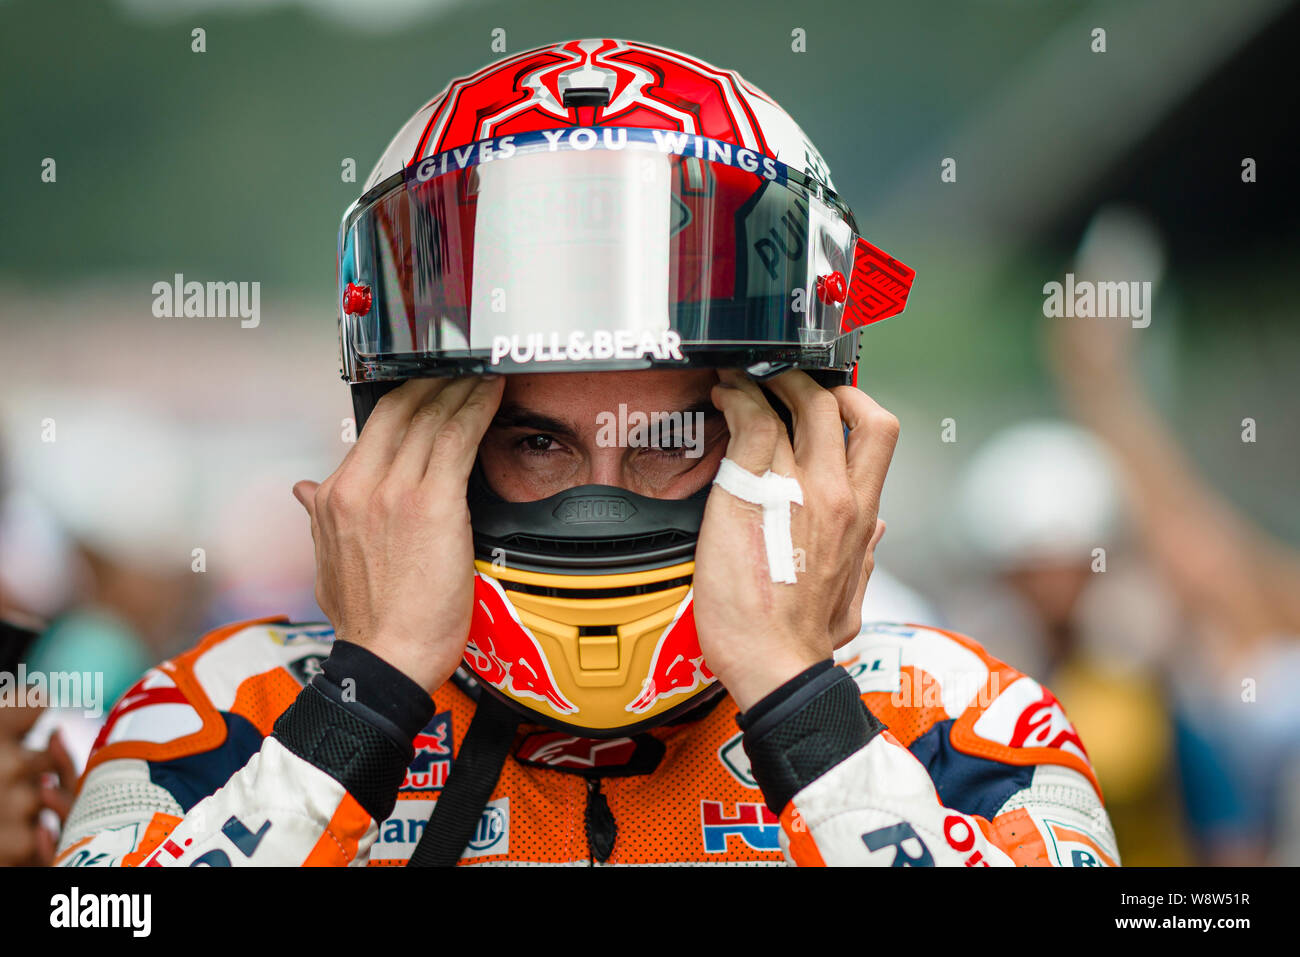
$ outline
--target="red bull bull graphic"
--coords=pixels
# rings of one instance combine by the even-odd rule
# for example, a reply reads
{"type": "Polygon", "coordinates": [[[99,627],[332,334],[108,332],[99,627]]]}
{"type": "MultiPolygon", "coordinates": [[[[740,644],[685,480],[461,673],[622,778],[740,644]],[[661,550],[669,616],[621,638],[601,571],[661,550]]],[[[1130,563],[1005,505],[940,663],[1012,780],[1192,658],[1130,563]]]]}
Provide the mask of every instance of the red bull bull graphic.
{"type": "Polygon", "coordinates": [[[638,714],[646,713],[662,699],[694,691],[702,685],[710,684],[717,679],[706,665],[699,644],[693,612],[693,588],[683,599],[672,621],[660,637],[652,657],[649,673],[636,697],[625,707],[626,711],[638,714]]]}
{"type": "Polygon", "coordinates": [[[542,649],[534,635],[522,624],[501,587],[493,578],[476,572],[475,583],[475,600],[468,644],[464,656],[467,666],[483,681],[512,696],[530,698],[543,702],[559,715],[571,715],[580,710],[561,691],[542,649]]]}
{"type": "Polygon", "coordinates": [[[415,754],[408,766],[404,780],[399,789],[402,793],[433,791],[440,790],[445,784],[450,771],[452,758],[451,711],[446,711],[436,715],[422,732],[417,734],[413,740],[415,754]]]}

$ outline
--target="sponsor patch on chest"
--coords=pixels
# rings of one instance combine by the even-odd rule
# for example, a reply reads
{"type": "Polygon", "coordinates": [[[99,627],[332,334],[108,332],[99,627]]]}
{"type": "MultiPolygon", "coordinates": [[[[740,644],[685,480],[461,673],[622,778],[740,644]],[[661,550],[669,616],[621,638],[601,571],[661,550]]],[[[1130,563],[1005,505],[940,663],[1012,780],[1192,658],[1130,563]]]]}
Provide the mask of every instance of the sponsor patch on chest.
{"type": "MultiPolygon", "coordinates": [[[[377,863],[407,861],[415,849],[426,827],[436,801],[421,799],[398,800],[392,814],[380,825],[378,836],[370,855],[370,860],[377,863]]],[[[509,797],[504,797],[492,801],[485,807],[462,855],[462,860],[509,853],[509,797]]]]}

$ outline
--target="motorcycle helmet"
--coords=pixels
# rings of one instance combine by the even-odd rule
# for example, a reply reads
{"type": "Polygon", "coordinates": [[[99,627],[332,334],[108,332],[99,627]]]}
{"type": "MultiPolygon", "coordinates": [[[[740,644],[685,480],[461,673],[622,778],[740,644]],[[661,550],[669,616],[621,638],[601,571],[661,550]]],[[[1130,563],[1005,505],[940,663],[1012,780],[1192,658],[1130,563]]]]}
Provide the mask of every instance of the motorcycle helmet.
{"type": "MultiPolygon", "coordinates": [[[[818,151],[787,113],[739,75],[679,52],[635,42],[588,38],[512,54],[450,84],[401,127],[343,218],[337,248],[342,375],[350,384],[359,429],[382,394],[411,376],[742,367],[759,380],[797,366],[828,386],[855,381],[859,329],[903,310],[914,272],[863,240],[818,151]]],[[[673,720],[721,691],[700,652],[692,611],[693,554],[709,487],[685,500],[656,500],[609,486],[584,485],[535,502],[507,502],[493,492],[477,468],[467,489],[475,544],[475,605],[464,665],[478,686],[535,722],[586,736],[617,737],[673,720]]]]}

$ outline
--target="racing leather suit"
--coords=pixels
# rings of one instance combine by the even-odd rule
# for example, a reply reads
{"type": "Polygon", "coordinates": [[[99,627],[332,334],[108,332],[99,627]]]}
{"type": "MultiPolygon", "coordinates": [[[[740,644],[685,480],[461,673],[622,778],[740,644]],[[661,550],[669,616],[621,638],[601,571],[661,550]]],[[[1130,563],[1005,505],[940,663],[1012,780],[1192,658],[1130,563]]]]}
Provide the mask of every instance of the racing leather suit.
{"type": "MultiPolygon", "coordinates": [[[[1060,705],[1044,686],[995,659],[968,637],[915,625],[871,624],[830,660],[799,675],[742,715],[724,692],[680,722],[621,738],[596,740],[523,724],[460,864],[573,864],[1024,865],[1117,865],[1115,840],[1086,751],[1060,705]]],[[[431,695],[366,649],[334,638],[329,625],[299,625],[277,618],[234,624],[208,634],[197,647],[151,670],[116,704],[102,729],[62,836],[57,866],[400,865],[406,862],[452,769],[475,707],[477,689],[461,675],[431,695]]]]}

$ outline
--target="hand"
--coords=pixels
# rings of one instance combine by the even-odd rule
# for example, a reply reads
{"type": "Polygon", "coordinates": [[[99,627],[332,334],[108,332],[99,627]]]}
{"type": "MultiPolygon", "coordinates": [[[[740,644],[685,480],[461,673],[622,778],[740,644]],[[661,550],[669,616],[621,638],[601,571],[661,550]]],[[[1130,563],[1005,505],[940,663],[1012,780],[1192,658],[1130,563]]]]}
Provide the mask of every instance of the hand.
{"type": "Polygon", "coordinates": [[[1104,320],[1072,319],[1055,319],[1047,326],[1045,346],[1047,359],[1058,381],[1072,401],[1097,410],[1122,408],[1138,383],[1135,368],[1138,333],[1129,323],[1104,320]]]}
{"type": "Polygon", "coordinates": [[[40,715],[43,709],[24,707],[0,707],[0,865],[49,866],[53,857],[53,837],[39,824],[39,814],[42,808],[41,775],[56,769],[54,758],[47,752],[30,751],[22,746],[22,740],[40,715]]]}
{"type": "Polygon", "coordinates": [[[792,506],[792,542],[804,555],[794,585],[771,581],[764,546],[761,509],[715,486],[709,496],[696,554],[694,610],[700,644],[706,663],[744,710],[806,668],[828,658],[860,630],[863,593],[874,564],[874,550],[885,530],[878,518],[880,494],[898,436],[899,420],[857,389],[846,385],[827,391],[802,371],[787,371],[768,385],[793,413],[794,443],[757,385],[741,372],[723,369],[711,400],[724,413],[730,434],[726,456],[756,476],[769,470],[798,480],[805,504],[792,506]],[[850,427],[846,449],[842,425],[850,427]]]}
{"type": "Polygon", "coordinates": [[[52,773],[47,775],[41,786],[41,799],[44,806],[55,812],[61,822],[65,824],[74,802],[79,775],[76,764],[64,743],[62,735],[56,730],[50,737],[46,752],[52,765],[52,773]]]}
{"type": "Polygon", "coordinates": [[[356,444],[336,471],[322,483],[301,481],[293,492],[309,513],[316,552],[316,599],[340,637],[369,649],[432,693],[456,671],[468,640],[473,591],[473,552],[466,486],[480,442],[500,403],[503,379],[412,379],[379,400],[356,444]]]}

